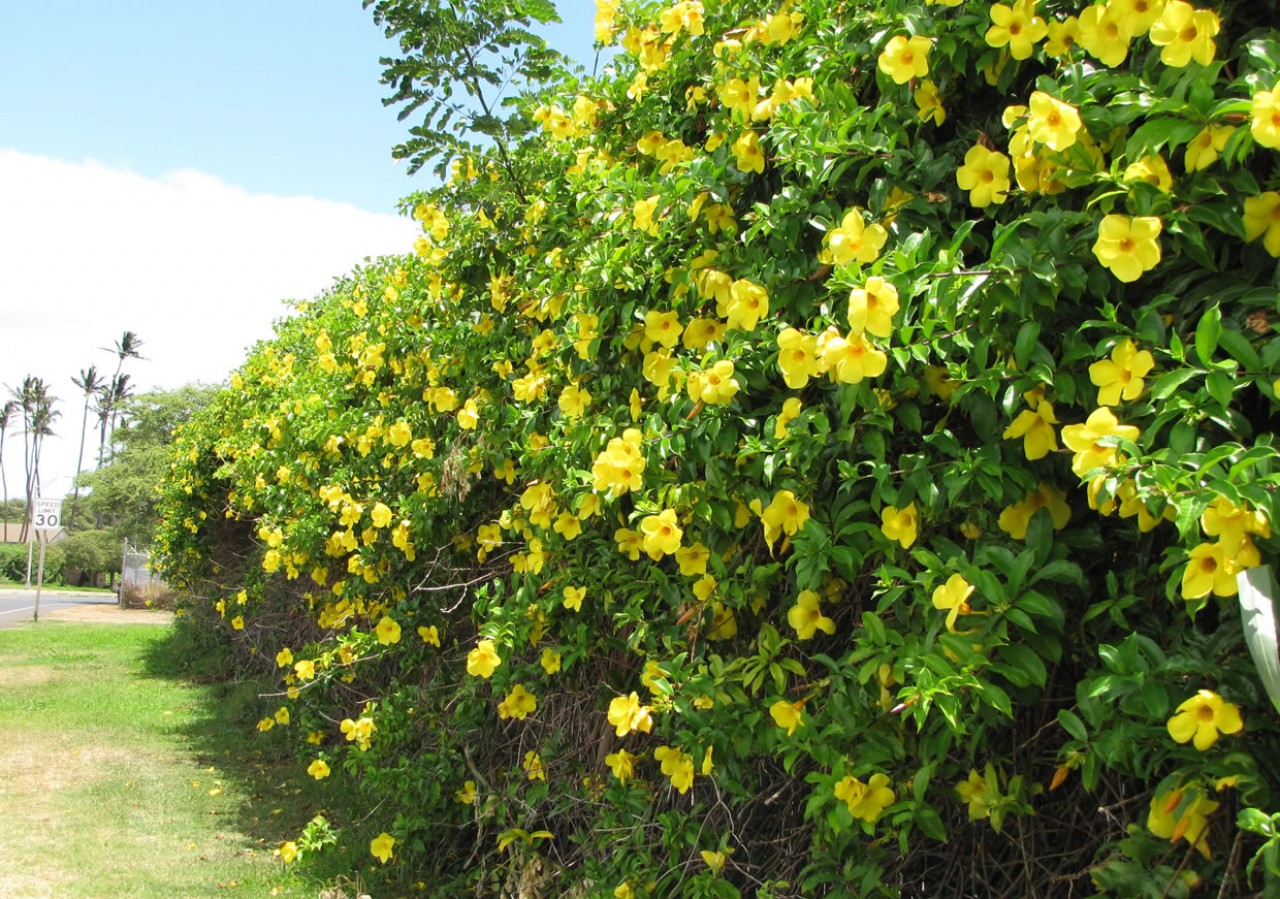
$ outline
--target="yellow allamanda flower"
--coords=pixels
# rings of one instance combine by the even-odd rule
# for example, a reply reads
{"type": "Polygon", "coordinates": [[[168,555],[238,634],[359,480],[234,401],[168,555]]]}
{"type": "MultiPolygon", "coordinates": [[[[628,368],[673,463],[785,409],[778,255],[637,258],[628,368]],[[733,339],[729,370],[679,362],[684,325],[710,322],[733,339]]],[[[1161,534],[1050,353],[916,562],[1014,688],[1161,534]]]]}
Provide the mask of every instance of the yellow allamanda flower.
{"type": "MultiPolygon", "coordinates": [[[[766,541],[771,547],[778,536],[785,533],[789,537],[798,533],[808,521],[810,516],[809,506],[795,496],[794,492],[785,489],[777,492],[768,506],[758,513],[764,527],[766,541]]],[[[756,499],[755,504],[760,504],[756,499]]]]}
{"type": "Polygon", "coordinates": [[[1010,159],[1002,153],[989,149],[981,144],[975,144],[966,153],[963,164],[957,171],[956,176],[958,187],[969,192],[969,203],[979,208],[1005,203],[1011,184],[1009,176],[1010,159]]]}
{"type": "Polygon", "coordinates": [[[886,807],[895,801],[895,794],[889,786],[889,777],[882,773],[872,774],[866,784],[849,774],[836,783],[833,791],[835,798],[844,801],[851,815],[856,819],[872,823],[881,815],[886,807]]]}
{"type": "Polygon", "coordinates": [[[956,621],[959,615],[971,613],[968,599],[975,589],[962,575],[955,573],[950,576],[946,582],[935,589],[932,595],[932,604],[937,609],[947,611],[946,624],[947,630],[954,633],[956,621]]]}
{"type": "Polygon", "coordinates": [[[1105,445],[1099,442],[1105,437],[1114,436],[1133,442],[1138,439],[1140,432],[1136,426],[1121,425],[1110,408],[1104,406],[1097,409],[1081,424],[1068,425],[1062,428],[1062,438],[1067,447],[1073,451],[1072,470],[1081,478],[1092,469],[1112,466],[1118,459],[1117,448],[1113,445],[1105,445]]]}
{"type": "Polygon", "coordinates": [[[1216,54],[1215,38],[1222,27],[1218,15],[1211,10],[1196,9],[1182,0],[1169,0],[1164,6],[1160,16],[1150,27],[1149,38],[1152,44],[1161,47],[1160,59],[1167,66],[1180,68],[1185,67],[1193,60],[1203,66],[1211,65],[1216,54]]]}
{"type": "Polygon", "coordinates": [[[747,279],[736,279],[730,287],[728,300],[725,306],[725,316],[729,327],[748,332],[753,330],[761,318],[769,314],[769,294],[765,288],[747,279]]]}
{"type": "MultiPolygon", "coordinates": [[[[1211,126],[1204,127],[1187,145],[1184,154],[1184,166],[1188,173],[1203,170],[1217,160],[1227,141],[1236,129],[1235,126],[1211,126]]],[[[1280,145],[1280,109],[1276,117],[1277,130],[1276,145],[1280,145]]],[[[1255,94],[1255,105],[1258,98],[1255,94]]]]}
{"type": "Polygon", "coordinates": [[[633,691],[627,696],[618,696],[611,700],[607,714],[607,721],[614,726],[617,737],[623,737],[635,732],[652,733],[653,721],[650,707],[640,703],[637,691],[633,691]]]}
{"type": "Polygon", "coordinates": [[[1087,53],[1109,67],[1119,66],[1127,57],[1131,33],[1115,15],[1109,4],[1093,4],[1085,7],[1078,17],[1078,41],[1087,53]]]}
{"type": "Polygon", "coordinates": [[[1251,106],[1250,117],[1251,133],[1258,145],[1271,148],[1280,148],[1280,79],[1270,91],[1262,90],[1253,95],[1251,106]]]}
{"type": "Polygon", "coordinates": [[[930,38],[920,35],[908,37],[904,35],[896,35],[888,41],[878,58],[877,64],[880,71],[886,74],[897,84],[905,84],[913,78],[921,78],[929,74],[928,57],[933,42],[930,38]]]}
{"type": "Polygon", "coordinates": [[[1280,193],[1273,191],[1267,191],[1259,196],[1245,198],[1243,220],[1246,239],[1251,242],[1261,238],[1266,252],[1275,257],[1280,257],[1280,193]]]}
{"type": "Polygon", "coordinates": [[[785,700],[778,700],[771,705],[769,709],[770,715],[778,727],[786,731],[787,735],[791,736],[803,723],[803,701],[792,703],[785,700]]]}
{"type": "Polygon", "coordinates": [[[1142,393],[1145,386],[1144,378],[1154,366],[1154,358],[1148,350],[1138,350],[1132,339],[1124,338],[1113,348],[1110,358],[1093,363],[1089,367],[1090,380],[1099,390],[1097,402],[1099,406],[1115,406],[1122,400],[1136,400],[1142,393]]]}
{"type": "Polygon", "coordinates": [[[1220,496],[1210,503],[1200,518],[1200,523],[1206,535],[1219,538],[1225,552],[1232,556],[1239,554],[1251,535],[1269,538],[1272,533],[1270,524],[1265,515],[1260,511],[1241,508],[1225,497],[1220,496]]]}
{"type": "Polygon", "coordinates": [[[683,531],[678,522],[675,510],[668,508],[656,514],[648,515],[641,520],[640,532],[642,536],[642,548],[653,560],[658,561],[665,555],[673,554],[680,548],[683,531]]]}
{"type": "Polygon", "coordinates": [[[401,626],[392,618],[388,616],[384,616],[377,625],[375,631],[378,642],[383,645],[389,645],[399,642],[401,635],[401,626]]]}
{"type": "Polygon", "coordinates": [[[794,328],[788,327],[778,334],[776,342],[779,349],[778,365],[787,386],[793,389],[803,389],[811,378],[816,376],[821,372],[817,354],[817,336],[805,334],[794,328]]]}
{"type": "Polygon", "coordinates": [[[888,232],[879,224],[867,225],[861,211],[855,208],[845,213],[839,226],[828,231],[824,238],[824,249],[819,255],[819,261],[830,264],[844,265],[855,261],[865,265],[875,262],[888,238],[888,232]]]}
{"type": "Polygon", "coordinates": [[[819,630],[829,635],[834,634],[836,627],[834,620],[822,614],[819,595],[811,590],[802,590],[797,599],[796,605],[788,610],[788,622],[795,630],[799,639],[804,640],[812,639],[819,630]]]}
{"type": "Polygon", "coordinates": [[[996,48],[1007,47],[1014,60],[1024,60],[1030,57],[1036,44],[1047,35],[1047,23],[1035,12],[1035,0],[1020,0],[1011,6],[1001,3],[993,4],[989,12],[992,24],[983,37],[989,46],[996,48]]]}
{"type": "Polygon", "coordinates": [[[1139,279],[1143,273],[1153,268],[1160,262],[1162,256],[1158,239],[1163,227],[1161,219],[1154,216],[1130,217],[1118,214],[1107,214],[1099,225],[1098,237],[1092,248],[1095,257],[1122,282],[1130,283],[1139,279]]]}
{"type": "Polygon", "coordinates": [[[1220,734],[1235,734],[1244,727],[1238,706],[1225,701],[1213,691],[1201,689],[1195,695],[1181,703],[1166,725],[1169,734],[1178,743],[1192,742],[1196,749],[1202,752],[1206,751],[1216,743],[1220,734]]]}
{"type": "Polygon", "coordinates": [[[765,158],[763,150],[760,144],[759,135],[753,130],[746,130],[737,138],[731,146],[731,151],[735,158],[738,170],[747,173],[754,172],[760,174],[764,173],[765,163],[765,158]]]}
{"type": "Polygon", "coordinates": [[[469,651],[466,663],[466,670],[469,675],[485,679],[490,678],[502,661],[495,648],[494,641],[487,639],[479,640],[476,647],[469,651]]]}
{"type": "Polygon", "coordinates": [[[1027,125],[1028,133],[1032,140],[1045,146],[1054,151],[1062,151],[1076,144],[1082,125],[1082,121],[1076,108],[1042,91],[1034,91],[1029,100],[1027,125]]]}
{"type": "Polygon", "coordinates": [[[692,756],[676,748],[664,745],[656,748],[654,752],[654,757],[660,764],[662,773],[668,777],[673,787],[682,795],[688,792],[692,785],[694,778],[694,766],[692,756]]]}
{"type": "Polygon", "coordinates": [[[1023,410],[1002,434],[1004,439],[1023,438],[1025,455],[1028,460],[1037,460],[1058,449],[1057,437],[1052,425],[1058,424],[1052,404],[1045,400],[1040,400],[1033,409],[1023,410]]]}
{"type": "Polygon", "coordinates": [[[867,378],[878,377],[887,369],[888,356],[869,342],[862,334],[852,333],[847,337],[843,336],[833,327],[817,337],[818,356],[823,370],[827,372],[832,380],[841,383],[857,384],[867,378]]]}
{"type": "Polygon", "coordinates": [[[913,98],[918,110],[917,117],[924,122],[932,121],[934,125],[940,126],[945,122],[946,112],[936,84],[930,79],[922,79],[913,94],[913,98]]]}
{"type": "Polygon", "coordinates": [[[686,388],[689,396],[692,400],[710,405],[720,405],[729,403],[737,394],[741,386],[734,376],[735,370],[732,360],[718,360],[709,368],[691,373],[687,379],[686,388]]]}
{"type": "Polygon", "coordinates": [[[311,762],[307,769],[307,773],[315,779],[320,781],[331,774],[330,767],[323,759],[316,759],[311,762]]]}
{"type": "Polygon", "coordinates": [[[1043,482],[1033,491],[1029,492],[1023,500],[1003,509],[998,520],[998,526],[1014,539],[1025,540],[1032,516],[1043,507],[1049,510],[1054,530],[1062,530],[1070,520],[1071,511],[1064,490],[1043,482]]]}
{"type": "Polygon", "coordinates": [[[852,333],[865,332],[881,338],[887,338],[891,336],[893,329],[892,317],[898,312],[900,307],[898,290],[893,284],[878,276],[874,276],[867,279],[864,285],[851,291],[848,305],[847,318],[852,333]]]}
{"type": "Polygon", "coordinates": [[[634,776],[636,763],[640,760],[640,756],[632,754],[624,749],[620,749],[616,752],[606,755],[605,762],[610,769],[614,777],[624,784],[634,776]]]}
{"type": "Polygon", "coordinates": [[[522,720],[535,711],[537,706],[536,696],[528,692],[523,684],[517,683],[499,704],[497,708],[500,720],[513,719],[522,720]]]}
{"type": "Polygon", "coordinates": [[[1048,22],[1046,34],[1047,38],[1044,49],[1048,55],[1058,59],[1068,59],[1079,41],[1079,19],[1075,16],[1068,16],[1065,20],[1048,22]]]}
{"type": "Polygon", "coordinates": [[[1180,788],[1164,794],[1153,796],[1150,802],[1146,825],[1151,834],[1173,841],[1184,839],[1206,859],[1212,857],[1208,841],[1208,816],[1218,809],[1220,804],[1197,792],[1192,793],[1190,801],[1186,801],[1185,790],[1180,788]],[[1184,810],[1175,818],[1174,813],[1181,806],[1184,810]]]}
{"type": "Polygon", "coordinates": [[[394,852],[395,838],[384,832],[370,841],[370,853],[382,863],[384,864],[390,860],[394,852]]]}
{"type": "Polygon", "coordinates": [[[916,541],[918,534],[919,515],[915,503],[911,502],[901,510],[891,505],[884,507],[881,511],[882,523],[880,529],[886,538],[899,543],[903,549],[907,549],[916,541]]]}

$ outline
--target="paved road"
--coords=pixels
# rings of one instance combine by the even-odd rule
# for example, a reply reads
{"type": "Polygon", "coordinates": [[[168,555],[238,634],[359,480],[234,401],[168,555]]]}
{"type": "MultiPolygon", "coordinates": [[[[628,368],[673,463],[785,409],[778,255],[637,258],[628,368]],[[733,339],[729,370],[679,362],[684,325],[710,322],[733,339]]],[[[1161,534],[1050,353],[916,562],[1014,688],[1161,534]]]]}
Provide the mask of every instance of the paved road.
{"type": "MultiPolygon", "coordinates": [[[[35,590],[17,589],[0,589],[0,628],[10,627],[20,622],[31,621],[35,604],[35,590]]],[[[40,614],[42,619],[54,610],[79,605],[117,605],[116,597],[109,594],[91,594],[46,590],[41,591],[40,602],[40,614]]]]}

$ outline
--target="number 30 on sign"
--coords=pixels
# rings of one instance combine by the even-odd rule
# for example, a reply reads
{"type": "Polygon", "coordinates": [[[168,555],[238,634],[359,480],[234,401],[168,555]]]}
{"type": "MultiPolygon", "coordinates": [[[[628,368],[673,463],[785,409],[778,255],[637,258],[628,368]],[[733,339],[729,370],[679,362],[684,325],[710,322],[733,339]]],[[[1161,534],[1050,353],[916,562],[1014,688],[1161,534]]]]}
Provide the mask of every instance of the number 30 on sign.
{"type": "Polygon", "coordinates": [[[34,505],[33,526],[36,531],[57,531],[61,526],[61,499],[35,499],[34,505]]]}

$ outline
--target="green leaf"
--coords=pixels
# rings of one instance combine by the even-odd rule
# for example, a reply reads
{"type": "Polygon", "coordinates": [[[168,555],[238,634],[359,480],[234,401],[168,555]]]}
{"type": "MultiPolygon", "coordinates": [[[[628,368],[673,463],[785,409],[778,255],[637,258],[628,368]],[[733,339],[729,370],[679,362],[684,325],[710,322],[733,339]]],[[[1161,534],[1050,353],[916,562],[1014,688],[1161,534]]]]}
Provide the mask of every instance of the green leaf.
{"type": "Polygon", "coordinates": [[[1086,742],[1088,738],[1087,730],[1083,721],[1073,712],[1067,709],[1060,709],[1057,714],[1057,720],[1062,726],[1073,738],[1082,742],[1086,742]]]}
{"type": "Polygon", "coordinates": [[[1221,331],[1221,313],[1219,307],[1215,304],[1202,315],[1196,329],[1194,341],[1195,350],[1203,365],[1207,367],[1213,365],[1213,357],[1218,347],[1221,331]]]}
{"type": "Polygon", "coordinates": [[[1153,401],[1162,400],[1173,394],[1180,386],[1203,372],[1198,370],[1187,368],[1181,368],[1167,372],[1154,382],[1150,390],[1149,396],[1153,401]]]}

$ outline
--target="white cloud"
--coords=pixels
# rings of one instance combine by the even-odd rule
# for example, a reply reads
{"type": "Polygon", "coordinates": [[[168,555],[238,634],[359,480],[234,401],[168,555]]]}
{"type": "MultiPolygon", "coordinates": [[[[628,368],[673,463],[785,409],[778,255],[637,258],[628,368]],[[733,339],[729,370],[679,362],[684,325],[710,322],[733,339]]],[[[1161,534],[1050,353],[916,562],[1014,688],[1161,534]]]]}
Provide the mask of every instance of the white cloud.
{"type": "MultiPolygon", "coordinates": [[[[29,374],[43,378],[61,400],[58,439],[47,442],[41,472],[48,496],[68,492],[75,469],[82,400],[70,379],[92,363],[111,374],[117,358],[108,349],[127,329],[140,335],[146,360],[126,363],[136,390],[173,389],[192,382],[222,382],[257,341],[271,336],[271,323],[289,312],[282,300],[312,297],[367,257],[410,251],[415,233],[413,222],[315,198],[254,195],[202,172],[180,170],[154,180],[89,161],[72,163],[0,149],[0,382],[6,394],[29,374]]],[[[22,491],[21,437],[11,429],[6,440],[4,465],[11,497],[22,491]]]]}

